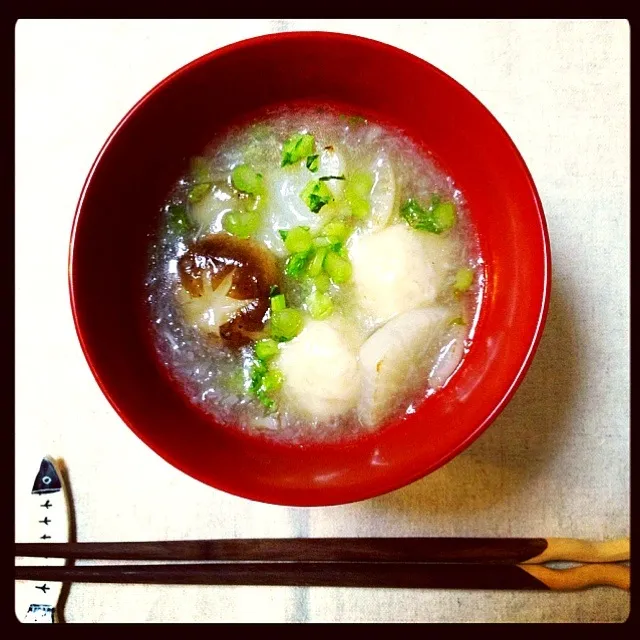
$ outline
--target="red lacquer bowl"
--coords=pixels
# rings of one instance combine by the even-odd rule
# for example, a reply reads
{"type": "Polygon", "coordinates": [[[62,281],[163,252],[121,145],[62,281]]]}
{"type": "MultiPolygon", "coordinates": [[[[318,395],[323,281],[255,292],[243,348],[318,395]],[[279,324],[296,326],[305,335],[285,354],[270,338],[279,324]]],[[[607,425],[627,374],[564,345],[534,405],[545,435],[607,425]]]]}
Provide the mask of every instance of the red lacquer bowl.
{"type": "Polygon", "coordinates": [[[550,244],[540,200],[524,161],[505,131],[483,105],[451,78],[419,58],[377,41],[331,33],[306,32],[271,35],[247,40],[210,53],[179,69],[144,96],[121,121],[98,154],[79,200],[70,246],[70,290],[75,325],[85,356],[100,387],[122,419],[151,448],[176,468],[211,486],[238,496],[269,503],[304,506],[341,504],[373,497],[406,485],[437,469],[464,449],[487,428],[509,401],[530,365],[544,326],[550,291],[550,244]],[[197,411],[178,392],[156,360],[149,335],[143,283],[150,234],[157,228],[159,208],[190,158],[199,154],[215,134],[232,122],[263,107],[300,100],[338,103],[355,113],[363,113],[399,127],[432,151],[466,196],[486,265],[486,286],[474,342],[462,366],[443,390],[426,400],[415,414],[348,444],[285,445],[217,425],[197,411]]]}

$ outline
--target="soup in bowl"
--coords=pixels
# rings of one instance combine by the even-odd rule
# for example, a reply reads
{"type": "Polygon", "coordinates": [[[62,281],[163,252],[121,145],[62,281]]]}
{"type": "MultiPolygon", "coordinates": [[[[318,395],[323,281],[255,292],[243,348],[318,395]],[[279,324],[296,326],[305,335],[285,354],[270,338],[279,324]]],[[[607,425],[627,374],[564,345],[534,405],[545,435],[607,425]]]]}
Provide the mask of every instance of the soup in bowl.
{"type": "Polygon", "coordinates": [[[362,38],[328,33],[290,33],[251,39],[214,52],[182,68],[153,89],[124,117],[99,154],[80,197],[71,244],[70,281],[75,324],[87,360],[106,397],[133,431],[171,464],[209,485],[243,497],[285,505],[329,505],[364,499],[398,488],[429,473],[461,451],[491,423],[515,391],[534,355],[547,312],[550,276],[549,243],[543,213],[532,179],[511,140],[489,112],[459,84],[427,63],[398,49],[362,38]]]}

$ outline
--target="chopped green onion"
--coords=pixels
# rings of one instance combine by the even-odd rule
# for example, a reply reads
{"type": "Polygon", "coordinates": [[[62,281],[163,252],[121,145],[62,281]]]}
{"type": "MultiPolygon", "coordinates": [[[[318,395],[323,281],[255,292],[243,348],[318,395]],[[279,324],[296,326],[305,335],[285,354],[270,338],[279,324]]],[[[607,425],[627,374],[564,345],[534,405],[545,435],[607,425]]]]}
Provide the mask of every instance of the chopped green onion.
{"type": "Polygon", "coordinates": [[[274,339],[267,338],[256,342],[255,347],[255,353],[257,358],[263,361],[270,359],[278,353],[278,344],[274,339]]]}
{"type": "Polygon", "coordinates": [[[309,250],[304,252],[301,252],[290,255],[285,264],[285,274],[296,279],[301,275],[305,267],[309,253],[309,250]]]}
{"type": "Polygon", "coordinates": [[[348,213],[346,208],[346,204],[341,199],[337,201],[333,198],[329,203],[322,207],[320,214],[326,222],[338,216],[343,213],[348,213]]]}
{"type": "Polygon", "coordinates": [[[280,389],[283,382],[283,375],[280,370],[274,367],[270,367],[266,374],[263,376],[261,386],[261,391],[266,394],[280,389]]]}
{"type": "Polygon", "coordinates": [[[255,171],[248,164],[242,164],[233,169],[231,177],[233,186],[240,191],[250,194],[260,194],[264,192],[263,175],[255,171]]]}
{"type": "Polygon", "coordinates": [[[314,238],[313,243],[314,247],[319,248],[330,247],[331,243],[330,239],[324,236],[318,236],[314,238]]]}
{"type": "Polygon", "coordinates": [[[268,396],[269,393],[278,389],[282,382],[282,377],[279,371],[275,369],[270,369],[262,360],[256,360],[251,364],[250,375],[250,382],[248,391],[257,398],[262,405],[269,411],[275,410],[276,404],[274,400],[268,396]]]}
{"type": "Polygon", "coordinates": [[[463,318],[459,316],[450,320],[449,324],[453,326],[454,325],[464,325],[466,324],[463,319],[463,318]]]}
{"type": "Polygon", "coordinates": [[[183,235],[189,231],[192,227],[192,225],[187,213],[186,206],[179,204],[173,204],[168,206],[167,210],[169,215],[168,224],[171,231],[176,235],[183,235]]]}
{"type": "Polygon", "coordinates": [[[316,290],[321,293],[326,293],[329,291],[331,282],[329,277],[326,273],[322,272],[317,275],[313,278],[313,285],[316,290]]]}
{"type": "Polygon", "coordinates": [[[349,200],[351,211],[353,216],[361,219],[366,217],[370,211],[370,205],[368,201],[361,198],[354,197],[349,200]]]}
{"type": "Polygon", "coordinates": [[[453,227],[456,221],[456,216],[455,205],[451,202],[440,202],[439,196],[434,195],[428,208],[426,210],[417,200],[410,198],[400,207],[400,216],[413,228],[419,230],[423,230],[438,234],[453,227]]]}
{"type": "Polygon", "coordinates": [[[413,229],[425,230],[433,232],[437,232],[429,210],[423,208],[417,200],[409,198],[400,208],[400,215],[413,229]]]}
{"type": "Polygon", "coordinates": [[[369,172],[355,172],[350,177],[345,186],[345,198],[350,207],[352,215],[358,218],[365,218],[369,213],[370,209],[369,196],[374,183],[374,176],[369,172]]]}
{"type": "Polygon", "coordinates": [[[272,313],[271,320],[271,333],[274,338],[284,340],[289,340],[295,337],[301,331],[304,324],[303,314],[300,310],[292,308],[286,308],[272,313]]]}
{"type": "Polygon", "coordinates": [[[455,205],[451,202],[444,202],[436,205],[433,210],[433,217],[436,224],[442,231],[452,228],[456,222],[456,212],[455,205]]]}
{"type": "Polygon", "coordinates": [[[199,183],[193,186],[189,192],[188,195],[189,202],[194,203],[194,204],[200,202],[207,194],[210,190],[212,186],[212,182],[202,182],[204,183],[199,183]]]}
{"type": "Polygon", "coordinates": [[[279,294],[271,297],[270,302],[271,311],[274,313],[284,310],[286,307],[286,300],[284,294],[279,294]]]}
{"type": "Polygon", "coordinates": [[[288,139],[283,145],[281,166],[283,167],[296,162],[312,154],[315,146],[315,139],[313,135],[307,134],[295,134],[288,139]]]}
{"type": "Polygon", "coordinates": [[[474,273],[470,268],[464,267],[457,271],[453,287],[456,292],[462,293],[468,290],[471,286],[473,282],[474,273]]]}
{"type": "Polygon", "coordinates": [[[330,190],[325,183],[318,180],[313,180],[309,182],[301,193],[300,196],[310,210],[315,213],[319,212],[321,208],[333,200],[333,196],[330,190]]]}
{"type": "Polygon", "coordinates": [[[266,199],[264,194],[260,195],[256,194],[248,194],[249,197],[245,199],[246,204],[245,205],[249,210],[257,213],[261,213],[265,207],[266,199]]]}
{"type": "Polygon", "coordinates": [[[258,213],[251,211],[230,211],[223,217],[222,224],[224,230],[231,234],[241,238],[247,238],[257,231],[260,225],[261,220],[258,213]]]}
{"type": "Polygon", "coordinates": [[[324,269],[334,283],[339,284],[346,282],[351,278],[352,272],[352,267],[348,259],[344,258],[333,250],[326,255],[324,262],[324,269]]]}
{"type": "Polygon", "coordinates": [[[328,249],[327,247],[318,247],[315,251],[313,257],[309,263],[307,267],[307,274],[312,277],[318,276],[322,271],[324,260],[327,253],[328,249]]]}
{"type": "Polygon", "coordinates": [[[306,162],[306,166],[309,171],[313,172],[317,172],[319,168],[319,154],[314,154],[307,157],[306,162]]]}
{"type": "Polygon", "coordinates": [[[251,366],[250,373],[250,391],[257,391],[260,385],[262,377],[267,371],[267,365],[263,362],[259,360],[254,360],[251,366]]]}
{"type": "Polygon", "coordinates": [[[327,293],[323,293],[315,291],[307,297],[306,302],[307,308],[312,318],[316,320],[321,320],[330,316],[333,311],[333,302],[330,295],[327,293]]]}
{"type": "Polygon", "coordinates": [[[333,220],[325,225],[322,230],[322,236],[327,237],[332,245],[343,242],[348,238],[352,230],[343,220],[333,220]]]}
{"type": "Polygon", "coordinates": [[[292,253],[306,252],[310,250],[313,242],[313,238],[309,230],[303,227],[296,227],[289,231],[285,239],[284,237],[285,247],[292,253]]]}
{"type": "Polygon", "coordinates": [[[287,230],[279,230],[278,232],[283,241],[286,241],[289,231],[287,230]]]}
{"type": "Polygon", "coordinates": [[[323,176],[319,178],[320,181],[339,180],[345,180],[345,176],[344,175],[334,176],[330,175],[328,176],[323,176]]]}
{"type": "Polygon", "coordinates": [[[347,195],[353,195],[358,196],[361,198],[368,198],[374,183],[374,176],[369,172],[356,172],[351,175],[347,183],[346,189],[347,191],[347,195]]]}

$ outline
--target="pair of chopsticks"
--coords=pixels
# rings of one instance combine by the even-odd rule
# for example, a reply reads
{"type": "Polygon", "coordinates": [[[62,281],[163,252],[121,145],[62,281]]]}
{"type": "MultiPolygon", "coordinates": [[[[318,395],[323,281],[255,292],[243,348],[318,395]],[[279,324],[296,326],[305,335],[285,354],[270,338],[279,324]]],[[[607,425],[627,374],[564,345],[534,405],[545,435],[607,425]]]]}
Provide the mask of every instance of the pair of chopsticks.
{"type": "Polygon", "coordinates": [[[601,585],[630,589],[630,567],[616,563],[630,560],[630,542],[628,538],[604,542],[557,538],[316,538],[294,539],[239,539],[183,541],[82,543],[19,543],[15,545],[15,557],[49,557],[84,560],[164,561],[166,564],[146,564],[79,566],[15,566],[15,579],[72,582],[171,584],[370,587],[407,588],[572,590],[601,585]],[[542,565],[554,561],[588,563],[568,569],[553,569],[542,565]]]}

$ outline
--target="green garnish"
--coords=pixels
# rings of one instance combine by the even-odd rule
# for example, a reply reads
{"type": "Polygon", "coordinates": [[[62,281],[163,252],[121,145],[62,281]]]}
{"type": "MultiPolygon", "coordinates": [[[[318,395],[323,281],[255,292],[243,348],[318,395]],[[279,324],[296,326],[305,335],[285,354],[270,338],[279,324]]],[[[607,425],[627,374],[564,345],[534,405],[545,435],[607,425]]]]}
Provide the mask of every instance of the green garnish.
{"type": "Polygon", "coordinates": [[[338,244],[333,247],[332,250],[336,252],[337,254],[343,258],[348,261],[348,252],[346,246],[343,244],[338,244]]]}
{"type": "MultiPolygon", "coordinates": [[[[299,310],[286,307],[286,302],[284,294],[278,294],[271,297],[271,334],[274,339],[281,341],[286,341],[291,339],[297,335],[302,328],[304,322],[302,314],[299,310]]],[[[273,347],[262,347],[268,350],[273,347]]]]}
{"type": "Polygon", "coordinates": [[[331,176],[323,176],[319,178],[320,181],[339,180],[345,180],[345,176],[343,175],[337,176],[333,176],[329,175],[331,176]]]}
{"type": "Polygon", "coordinates": [[[313,180],[309,182],[301,193],[300,196],[310,210],[315,213],[319,212],[321,208],[333,200],[333,195],[325,183],[318,180],[313,180]]]}
{"type": "Polygon", "coordinates": [[[331,245],[342,243],[348,238],[352,231],[352,228],[347,225],[343,220],[332,220],[323,227],[322,232],[322,237],[326,237],[331,245]]]}
{"type": "Polygon", "coordinates": [[[330,295],[325,292],[313,291],[306,299],[306,305],[311,317],[316,320],[321,320],[330,316],[333,312],[333,302],[330,295]]]}
{"type": "Polygon", "coordinates": [[[326,273],[322,272],[317,275],[313,278],[313,285],[316,290],[321,293],[327,293],[330,288],[331,281],[329,277],[326,273]]]}
{"type": "Polygon", "coordinates": [[[287,230],[279,230],[278,232],[283,241],[286,241],[289,231],[287,230]]]}
{"type": "Polygon", "coordinates": [[[192,229],[192,225],[187,213],[186,207],[181,204],[172,204],[167,207],[167,209],[169,216],[168,222],[169,228],[174,235],[184,235],[192,229]]]}
{"type": "Polygon", "coordinates": [[[295,253],[288,257],[285,266],[285,271],[286,275],[297,279],[301,274],[305,267],[309,252],[310,251],[304,251],[306,252],[295,253]]]}
{"type": "Polygon", "coordinates": [[[456,292],[461,293],[466,292],[471,286],[473,282],[474,274],[473,270],[467,267],[463,267],[456,272],[455,281],[453,287],[456,292]]]}
{"type": "Polygon", "coordinates": [[[258,195],[264,193],[264,183],[262,174],[255,171],[253,168],[246,164],[242,164],[235,167],[232,172],[231,177],[233,186],[240,191],[250,194],[254,194],[258,195]]]}
{"type": "Polygon", "coordinates": [[[272,312],[275,313],[284,310],[286,307],[286,300],[284,294],[277,294],[279,295],[272,296],[270,300],[270,307],[272,312]]]}
{"type": "Polygon", "coordinates": [[[423,209],[421,205],[414,199],[409,199],[400,207],[400,215],[412,228],[432,231],[435,232],[435,226],[428,210],[423,209]]]}
{"type": "Polygon", "coordinates": [[[436,223],[440,229],[445,230],[452,228],[455,224],[457,219],[456,216],[456,209],[454,203],[450,202],[444,202],[436,205],[433,210],[433,216],[436,223]]]}
{"type": "Polygon", "coordinates": [[[253,211],[230,211],[223,217],[222,224],[224,230],[231,234],[243,239],[247,238],[257,231],[260,225],[261,220],[259,214],[253,211]]]}
{"type": "Polygon", "coordinates": [[[268,395],[280,388],[283,380],[281,372],[273,367],[269,367],[264,361],[257,359],[252,363],[250,371],[250,382],[248,390],[250,394],[254,395],[263,406],[269,411],[274,411],[276,407],[276,402],[268,395]]]}
{"type": "Polygon", "coordinates": [[[357,172],[351,175],[345,186],[345,198],[351,209],[351,214],[358,218],[365,218],[369,213],[370,209],[369,196],[374,183],[374,176],[369,172],[357,172]]]}
{"type": "Polygon", "coordinates": [[[370,204],[366,199],[352,198],[349,202],[351,209],[352,216],[362,219],[366,217],[370,211],[370,204]]]}
{"type": "Polygon", "coordinates": [[[456,216],[455,205],[451,202],[440,202],[439,197],[434,195],[428,209],[423,208],[417,200],[413,199],[409,199],[400,207],[400,216],[413,228],[439,234],[453,227],[456,221],[456,216]]]}
{"type": "Polygon", "coordinates": [[[312,172],[317,172],[319,168],[319,154],[314,154],[307,157],[306,162],[306,167],[312,172]]]}
{"type": "Polygon", "coordinates": [[[190,190],[188,194],[188,201],[194,204],[200,202],[207,194],[211,189],[213,182],[203,182],[194,185],[190,190]]]}
{"type": "Polygon", "coordinates": [[[455,317],[448,323],[451,325],[464,325],[466,324],[463,319],[462,317],[455,317]]]}
{"type": "Polygon", "coordinates": [[[324,260],[327,253],[328,249],[327,247],[319,247],[315,250],[314,254],[307,267],[307,274],[311,277],[315,277],[319,275],[322,271],[324,260]]]}
{"type": "Polygon", "coordinates": [[[351,176],[348,182],[347,191],[350,193],[363,198],[368,198],[374,183],[374,176],[369,172],[354,172],[351,176]]]}
{"type": "Polygon", "coordinates": [[[274,367],[270,367],[266,374],[263,377],[261,386],[264,391],[264,393],[268,393],[279,390],[281,388],[283,381],[283,376],[279,369],[274,367]]]}
{"type": "Polygon", "coordinates": [[[301,331],[304,324],[303,314],[300,310],[292,308],[286,308],[272,313],[271,318],[271,334],[276,339],[287,341],[295,337],[301,331]]]}
{"type": "Polygon", "coordinates": [[[244,206],[248,210],[253,211],[257,213],[261,213],[264,209],[266,201],[266,198],[264,194],[247,194],[248,196],[245,200],[244,206]]]}
{"type": "Polygon", "coordinates": [[[302,227],[296,227],[288,231],[287,237],[283,238],[286,247],[289,252],[294,253],[308,252],[311,249],[313,241],[313,237],[308,228],[302,227]]]}
{"type": "Polygon", "coordinates": [[[260,360],[265,361],[278,354],[278,344],[275,340],[268,338],[256,342],[255,347],[255,351],[256,357],[260,360]]]}
{"type": "Polygon", "coordinates": [[[327,253],[324,262],[324,269],[334,283],[339,284],[346,282],[351,278],[352,272],[352,267],[350,261],[335,251],[331,251],[327,253]]]}
{"type": "Polygon", "coordinates": [[[328,247],[332,244],[329,238],[325,236],[318,236],[314,238],[313,243],[314,247],[319,248],[328,247]]]}
{"type": "Polygon", "coordinates": [[[267,373],[268,368],[266,364],[260,360],[254,360],[251,365],[250,372],[250,378],[249,391],[254,393],[258,390],[260,386],[262,381],[262,377],[267,373]]]}
{"type": "Polygon", "coordinates": [[[313,154],[315,143],[315,139],[313,135],[307,134],[295,134],[288,139],[283,145],[281,166],[285,167],[313,154]]]}

